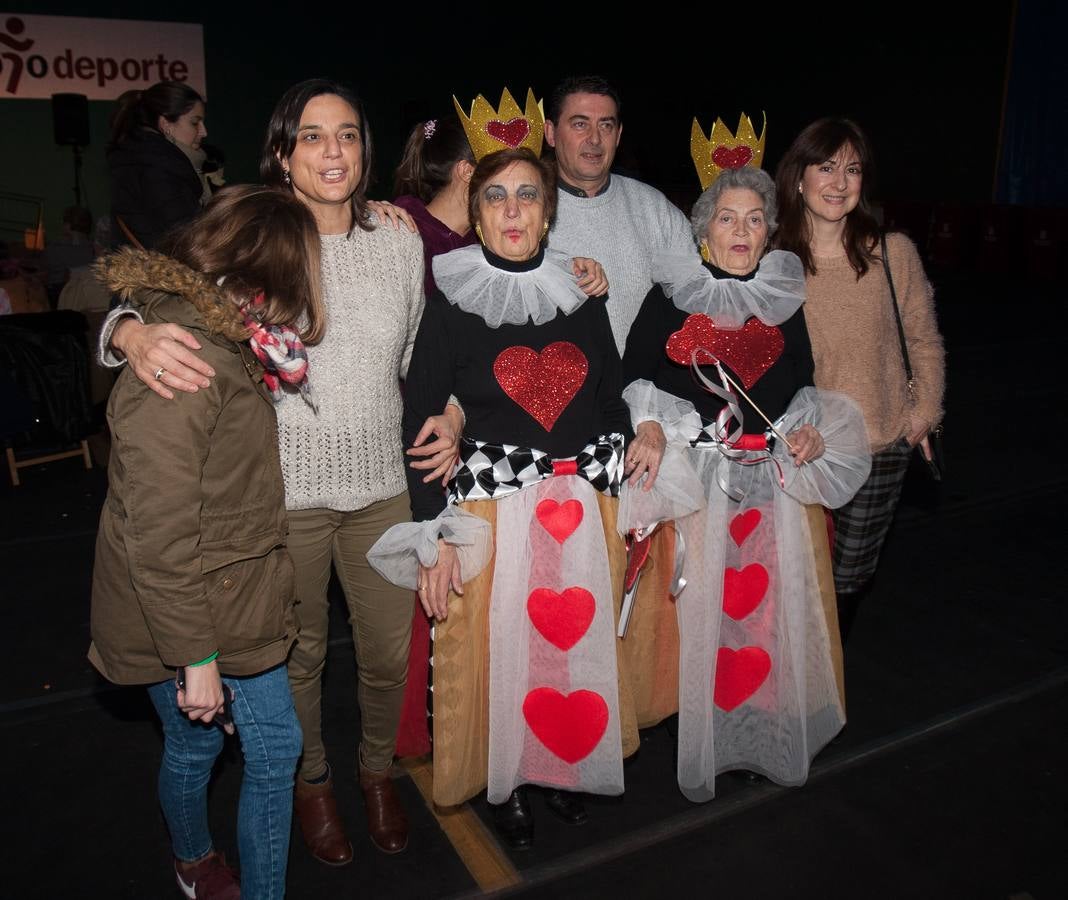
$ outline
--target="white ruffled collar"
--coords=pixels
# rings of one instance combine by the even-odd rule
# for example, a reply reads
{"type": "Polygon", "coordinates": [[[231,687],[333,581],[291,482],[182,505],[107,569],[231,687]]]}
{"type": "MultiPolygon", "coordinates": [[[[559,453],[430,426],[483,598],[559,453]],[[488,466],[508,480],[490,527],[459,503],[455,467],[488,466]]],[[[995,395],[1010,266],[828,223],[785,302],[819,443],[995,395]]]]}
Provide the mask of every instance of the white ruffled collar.
{"type": "Polygon", "coordinates": [[[707,314],[719,328],[735,329],[742,327],[747,319],[754,316],[767,325],[778,325],[788,320],[805,302],[805,281],[803,265],[796,255],[787,251],[775,250],[766,254],[761,260],[754,276],[747,280],[715,277],[696,255],[660,254],[653,260],[653,281],[659,284],[678,309],[691,314],[707,314]]]}
{"type": "Polygon", "coordinates": [[[579,308],[587,298],[578,285],[572,270],[572,259],[559,251],[545,250],[541,263],[522,271],[511,271],[494,264],[480,245],[472,245],[434,257],[432,263],[435,282],[448,301],[462,310],[480,316],[491,329],[506,324],[519,325],[531,321],[538,326],[554,318],[559,310],[568,316],[579,308]]]}

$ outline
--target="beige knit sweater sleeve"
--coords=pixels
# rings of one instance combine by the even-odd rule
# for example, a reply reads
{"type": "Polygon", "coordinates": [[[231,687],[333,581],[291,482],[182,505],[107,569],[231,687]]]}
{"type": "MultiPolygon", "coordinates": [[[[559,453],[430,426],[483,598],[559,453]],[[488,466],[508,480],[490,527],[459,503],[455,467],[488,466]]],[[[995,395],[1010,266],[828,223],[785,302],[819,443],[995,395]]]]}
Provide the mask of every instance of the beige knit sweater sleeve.
{"type": "Polygon", "coordinates": [[[932,428],[940,422],[944,413],[945,363],[943,341],[938,329],[935,312],[933,290],[926,276],[916,248],[907,237],[898,232],[887,235],[888,260],[896,291],[910,360],[914,376],[915,404],[914,415],[926,421],[932,428]]]}
{"type": "Polygon", "coordinates": [[[944,354],[934,309],[933,291],[925,275],[916,249],[905,235],[892,234],[887,237],[888,255],[915,379],[916,403],[909,399],[898,334],[886,276],[880,261],[873,262],[867,273],[858,280],[845,255],[827,258],[816,257],[817,272],[806,279],[805,319],[812,345],[816,387],[845,393],[857,401],[863,412],[873,451],[882,450],[912,431],[914,420],[924,420],[932,427],[941,420],[944,383],[944,354]]]}

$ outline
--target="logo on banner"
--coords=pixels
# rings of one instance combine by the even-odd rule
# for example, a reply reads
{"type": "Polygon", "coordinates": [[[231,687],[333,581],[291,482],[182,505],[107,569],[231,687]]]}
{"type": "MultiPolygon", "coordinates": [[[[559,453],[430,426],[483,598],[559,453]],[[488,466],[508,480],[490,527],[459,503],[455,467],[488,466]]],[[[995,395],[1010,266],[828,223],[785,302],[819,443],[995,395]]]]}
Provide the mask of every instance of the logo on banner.
{"type": "Polygon", "coordinates": [[[129,88],[164,81],[186,82],[191,68],[186,60],[168,58],[164,53],[142,54],[121,58],[108,54],[90,55],[67,46],[58,52],[33,52],[39,42],[28,34],[24,20],[17,16],[8,16],[0,25],[0,96],[40,96],[39,92],[26,90],[33,81],[49,81],[50,89],[45,95],[66,89],[72,92],[93,93],[85,88],[113,89],[116,95],[129,88]]]}

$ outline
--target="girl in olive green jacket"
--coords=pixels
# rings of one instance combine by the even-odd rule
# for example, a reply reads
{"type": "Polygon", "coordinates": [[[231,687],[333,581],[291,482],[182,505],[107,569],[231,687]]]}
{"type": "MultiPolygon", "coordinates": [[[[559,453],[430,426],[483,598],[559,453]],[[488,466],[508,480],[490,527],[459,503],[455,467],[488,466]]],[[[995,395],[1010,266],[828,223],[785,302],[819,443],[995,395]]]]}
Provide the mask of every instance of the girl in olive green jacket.
{"type": "Polygon", "coordinates": [[[311,213],[293,196],[270,188],[244,187],[223,191],[168,247],[169,255],[127,249],[101,262],[100,274],[111,290],[138,303],[148,321],[176,324],[195,334],[216,374],[210,387],[166,402],[126,370],[120,376],[107,407],[113,441],[107,494],[98,534],[93,587],[90,660],[109,680],[125,684],[145,683],[164,728],[164,753],[159,782],[160,800],[171,835],[178,883],[187,896],[238,896],[237,877],[214,848],[207,824],[206,788],[226,731],[238,730],[246,760],[237,832],[245,897],[281,897],[284,892],[294,773],[302,742],[283,663],[296,636],[292,566],[285,548],[287,525],[272,398],[283,380],[299,386],[310,400],[303,341],[319,339],[323,322],[318,286],[319,240],[311,213]],[[300,336],[288,326],[298,322],[305,326],[300,336]]]}

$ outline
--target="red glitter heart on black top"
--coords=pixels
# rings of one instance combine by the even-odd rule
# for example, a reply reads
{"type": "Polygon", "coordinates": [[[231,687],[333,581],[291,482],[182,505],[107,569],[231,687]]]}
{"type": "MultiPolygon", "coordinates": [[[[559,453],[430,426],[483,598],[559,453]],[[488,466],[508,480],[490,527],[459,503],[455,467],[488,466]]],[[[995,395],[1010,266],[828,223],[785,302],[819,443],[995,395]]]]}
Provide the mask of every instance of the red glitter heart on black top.
{"type": "MultiPolygon", "coordinates": [[[[706,350],[726,364],[741,380],[747,391],[772,367],[782,354],[784,347],[782,332],[778,327],[767,325],[751,317],[740,330],[718,329],[710,318],[703,314],[692,314],[684,321],[683,328],[669,336],[666,346],[667,357],[678,364],[690,366],[695,350],[706,350]]],[[[706,364],[711,361],[704,353],[698,356],[698,364],[706,364]]]]}
{"type": "Polygon", "coordinates": [[[562,341],[549,344],[539,353],[525,346],[513,346],[502,351],[495,360],[493,369],[496,379],[506,394],[537,421],[546,431],[550,431],[583,384],[588,374],[588,361],[581,349],[572,343],[562,341]]]}
{"type": "Polygon", "coordinates": [[[518,147],[528,135],[530,131],[530,125],[527,119],[522,117],[517,117],[505,122],[495,120],[489,121],[486,126],[486,130],[489,135],[514,149],[518,147]]]}

